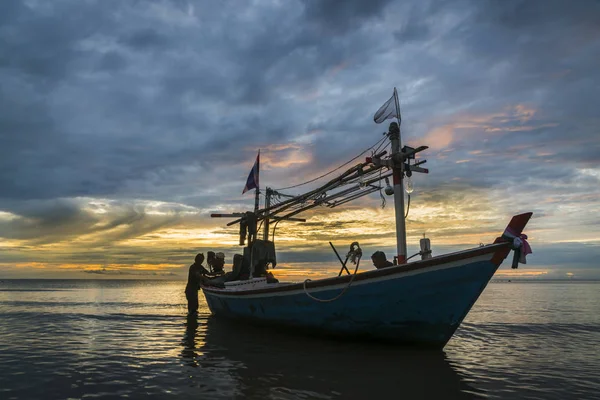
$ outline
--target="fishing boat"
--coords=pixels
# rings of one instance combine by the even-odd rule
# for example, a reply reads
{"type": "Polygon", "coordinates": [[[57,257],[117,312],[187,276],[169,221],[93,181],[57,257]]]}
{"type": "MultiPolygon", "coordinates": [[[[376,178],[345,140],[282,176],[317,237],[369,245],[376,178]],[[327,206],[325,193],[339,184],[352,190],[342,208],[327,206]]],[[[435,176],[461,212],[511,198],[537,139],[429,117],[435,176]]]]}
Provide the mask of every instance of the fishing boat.
{"type": "Polygon", "coordinates": [[[415,156],[429,147],[425,146],[414,148],[401,145],[400,114],[397,92],[394,88],[394,95],[375,113],[375,123],[394,118],[378,147],[372,146],[370,155],[317,188],[298,195],[286,195],[269,188],[265,189],[265,207],[259,208],[259,153],[244,190],[255,189],[255,211],[226,214],[215,213],[210,216],[236,218],[226,225],[240,224],[240,245],[244,246],[243,253],[234,256],[233,271],[220,278],[203,280],[202,289],[209,308],[214,317],[288,328],[299,331],[400,344],[413,344],[442,349],[452,337],[499,267],[513,250],[512,268],[516,268],[531,251],[523,231],[531,216],[531,212],[514,215],[503,232],[491,243],[460,251],[433,256],[428,238],[420,239],[421,251],[407,258],[404,192],[404,181],[416,173],[429,173],[422,165],[427,161],[415,156]],[[396,255],[387,267],[360,271],[362,250],[358,242],[352,243],[343,260],[336,248],[329,242],[342,265],[337,276],[298,282],[279,282],[271,273],[276,266],[274,241],[277,224],[284,221],[304,222],[297,215],[316,207],[335,207],[383,189],[382,181],[388,182],[384,193],[394,197],[396,232],[396,255]],[[392,152],[379,150],[388,140],[392,152]],[[262,227],[262,240],[257,237],[262,227]],[[349,265],[354,264],[354,271],[350,272],[349,265]],[[388,183],[391,176],[393,187],[388,183]],[[421,258],[411,261],[416,255],[421,258]]]}

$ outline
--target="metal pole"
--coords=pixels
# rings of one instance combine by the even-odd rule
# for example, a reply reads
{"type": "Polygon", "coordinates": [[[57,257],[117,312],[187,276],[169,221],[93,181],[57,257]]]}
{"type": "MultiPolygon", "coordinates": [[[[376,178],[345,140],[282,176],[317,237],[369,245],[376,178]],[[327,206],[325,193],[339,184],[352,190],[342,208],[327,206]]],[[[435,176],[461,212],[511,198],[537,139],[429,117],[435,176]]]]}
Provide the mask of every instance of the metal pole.
{"type": "MultiPolygon", "coordinates": [[[[263,240],[267,241],[269,237],[269,213],[267,210],[263,222],[264,226],[263,235],[263,240]]],[[[265,196],[265,209],[269,210],[270,204],[270,199],[272,194],[272,190],[271,189],[267,187],[266,189],[265,196]]]]}
{"type": "Polygon", "coordinates": [[[393,129],[391,123],[389,135],[392,147],[392,159],[396,160],[394,165],[393,172],[394,193],[395,215],[396,228],[397,248],[398,264],[404,264],[406,261],[407,250],[406,249],[406,231],[404,209],[404,187],[403,189],[404,162],[402,159],[399,163],[394,156],[401,152],[401,140],[400,127],[401,121],[398,97],[396,87],[394,91],[398,129],[393,129]]]}
{"type": "Polygon", "coordinates": [[[255,190],[255,198],[254,213],[256,214],[258,212],[259,206],[259,190],[258,186],[255,190]]]}
{"type": "Polygon", "coordinates": [[[256,184],[257,184],[255,191],[255,202],[254,213],[257,214],[259,209],[259,192],[260,172],[260,148],[258,152],[257,173],[257,180],[256,184]]]}
{"type": "Polygon", "coordinates": [[[351,274],[346,266],[346,262],[348,261],[348,256],[346,257],[346,261],[342,261],[342,260],[332,242],[329,242],[329,243],[336,255],[342,265],[342,267],[338,275],[338,277],[341,276],[341,275],[344,270],[346,271],[349,276],[351,274]]]}

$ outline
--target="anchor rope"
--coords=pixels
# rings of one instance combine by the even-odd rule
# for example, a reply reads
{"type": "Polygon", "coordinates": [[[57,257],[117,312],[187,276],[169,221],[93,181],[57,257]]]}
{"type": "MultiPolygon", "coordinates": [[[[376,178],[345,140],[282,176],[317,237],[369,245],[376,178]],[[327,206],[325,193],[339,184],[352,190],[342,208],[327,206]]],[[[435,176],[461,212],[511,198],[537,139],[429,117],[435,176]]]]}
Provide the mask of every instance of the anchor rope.
{"type": "Polygon", "coordinates": [[[324,303],[332,302],[342,297],[351,285],[357,273],[362,255],[362,251],[358,243],[359,242],[353,242],[350,247],[351,249],[348,255],[353,263],[356,261],[356,267],[348,283],[341,293],[333,298],[329,299],[320,299],[311,295],[312,294],[308,293],[306,285],[312,279],[306,279],[303,284],[304,293],[310,298],[315,301],[319,302],[324,303]],[[353,250],[355,243],[357,248],[353,250]]]}

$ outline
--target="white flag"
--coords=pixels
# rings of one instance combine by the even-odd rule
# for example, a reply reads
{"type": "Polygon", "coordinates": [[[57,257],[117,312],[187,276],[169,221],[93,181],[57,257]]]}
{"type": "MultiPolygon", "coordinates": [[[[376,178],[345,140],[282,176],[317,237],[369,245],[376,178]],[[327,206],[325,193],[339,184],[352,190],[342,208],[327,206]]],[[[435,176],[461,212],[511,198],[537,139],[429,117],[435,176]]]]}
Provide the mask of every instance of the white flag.
{"type": "Polygon", "coordinates": [[[375,113],[374,118],[375,123],[381,123],[388,119],[392,118],[396,118],[401,119],[399,111],[399,106],[397,102],[397,97],[396,90],[394,87],[394,92],[391,98],[379,108],[379,110],[375,113]]]}

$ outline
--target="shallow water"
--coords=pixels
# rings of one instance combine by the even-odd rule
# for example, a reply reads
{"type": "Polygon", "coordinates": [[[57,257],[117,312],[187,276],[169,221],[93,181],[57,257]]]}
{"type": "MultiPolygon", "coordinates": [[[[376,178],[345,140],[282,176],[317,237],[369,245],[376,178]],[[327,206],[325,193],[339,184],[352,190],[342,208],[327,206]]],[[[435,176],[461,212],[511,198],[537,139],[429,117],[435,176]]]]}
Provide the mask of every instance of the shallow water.
{"type": "Polygon", "coordinates": [[[211,318],[203,301],[197,321],[186,321],[185,282],[143,281],[22,281],[0,282],[0,399],[137,398],[277,399],[398,398],[524,398],[537,399],[598,398],[600,387],[600,284],[592,282],[526,283],[491,283],[443,352],[420,350],[308,337],[220,321],[211,318]]]}

